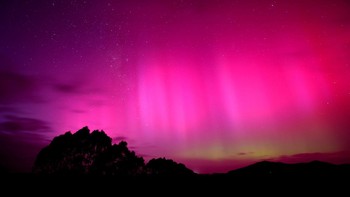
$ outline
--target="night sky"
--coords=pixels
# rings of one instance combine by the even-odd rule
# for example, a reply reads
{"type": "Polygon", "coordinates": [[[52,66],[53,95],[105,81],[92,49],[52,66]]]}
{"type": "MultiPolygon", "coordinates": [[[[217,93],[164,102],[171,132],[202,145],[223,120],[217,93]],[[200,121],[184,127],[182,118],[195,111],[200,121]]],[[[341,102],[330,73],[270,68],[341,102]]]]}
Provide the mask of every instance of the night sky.
{"type": "Polygon", "coordinates": [[[182,163],[198,173],[224,172],[262,160],[293,162],[304,162],[316,159],[336,163],[350,162],[350,2],[346,0],[267,0],[157,0],[122,1],[86,0],[1,0],[0,5],[0,167],[16,172],[29,172],[40,149],[48,144],[53,137],[68,131],[74,132],[84,126],[105,131],[116,142],[127,140],[130,149],[147,160],[156,157],[166,157],[182,163]]]}

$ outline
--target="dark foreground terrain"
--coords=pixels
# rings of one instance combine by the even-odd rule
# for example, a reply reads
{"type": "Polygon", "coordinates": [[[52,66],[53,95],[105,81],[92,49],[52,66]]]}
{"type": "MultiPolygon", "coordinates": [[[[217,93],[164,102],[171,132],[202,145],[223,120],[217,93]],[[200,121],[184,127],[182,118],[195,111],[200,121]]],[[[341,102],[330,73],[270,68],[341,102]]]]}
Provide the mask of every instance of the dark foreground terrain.
{"type": "Polygon", "coordinates": [[[264,192],[274,192],[283,189],[282,197],[298,189],[310,189],[314,192],[329,189],[331,185],[335,185],[337,189],[332,189],[332,195],[342,190],[343,184],[347,189],[350,182],[350,164],[338,165],[317,161],[306,163],[288,164],[276,162],[263,161],[235,170],[226,173],[210,174],[197,174],[183,164],[164,158],[155,158],[145,163],[143,158],[136,155],[134,151],[129,150],[126,142],[122,141],[114,145],[111,138],[102,131],[90,131],[86,126],[73,134],[69,132],[54,138],[50,144],[39,152],[31,173],[9,173],[4,168],[0,168],[0,191],[8,191],[13,196],[27,194],[32,191],[44,193],[45,196],[58,195],[65,196],[73,191],[80,196],[87,194],[89,196],[95,192],[100,196],[105,193],[117,195],[123,193],[134,195],[160,193],[165,196],[194,190],[195,194],[212,192],[215,196],[223,196],[218,193],[234,194],[236,190],[243,190],[247,193],[264,192]]]}
{"type": "Polygon", "coordinates": [[[338,166],[326,163],[318,162],[313,162],[306,164],[295,164],[291,165],[282,163],[260,162],[247,167],[222,174],[200,175],[196,174],[183,176],[115,176],[75,175],[62,176],[58,175],[37,175],[32,173],[28,174],[3,174],[0,179],[2,192],[16,196],[40,195],[45,196],[71,196],[75,195],[80,196],[187,196],[191,195],[200,196],[264,196],[268,195],[285,196],[313,196],[317,195],[328,196],[349,196],[350,192],[349,185],[350,180],[349,165],[342,165],[338,166]]]}

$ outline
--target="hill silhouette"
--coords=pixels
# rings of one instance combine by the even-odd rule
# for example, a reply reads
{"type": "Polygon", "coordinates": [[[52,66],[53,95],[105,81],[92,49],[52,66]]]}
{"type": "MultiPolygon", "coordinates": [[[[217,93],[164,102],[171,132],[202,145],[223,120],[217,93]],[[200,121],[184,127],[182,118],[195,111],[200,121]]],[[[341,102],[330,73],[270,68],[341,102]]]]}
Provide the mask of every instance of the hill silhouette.
{"type": "Polygon", "coordinates": [[[112,144],[112,139],[102,131],[95,130],[90,133],[89,127],[84,127],[75,133],[67,132],[65,134],[55,137],[50,144],[39,152],[34,164],[33,171],[35,174],[54,175],[100,175],[117,176],[156,175],[194,175],[193,171],[185,167],[186,166],[164,158],[151,159],[146,166],[143,158],[136,155],[134,151],[130,151],[127,146],[127,142],[122,141],[118,144],[112,144]]]}
{"type": "Polygon", "coordinates": [[[247,177],[252,176],[268,177],[283,176],[307,176],[311,177],[324,176],[350,176],[350,165],[346,164],[342,165],[337,165],[319,161],[314,161],[307,163],[285,164],[287,163],[275,162],[263,161],[235,170],[229,171],[226,175],[233,176],[238,176],[242,177],[243,176],[247,177]]]}

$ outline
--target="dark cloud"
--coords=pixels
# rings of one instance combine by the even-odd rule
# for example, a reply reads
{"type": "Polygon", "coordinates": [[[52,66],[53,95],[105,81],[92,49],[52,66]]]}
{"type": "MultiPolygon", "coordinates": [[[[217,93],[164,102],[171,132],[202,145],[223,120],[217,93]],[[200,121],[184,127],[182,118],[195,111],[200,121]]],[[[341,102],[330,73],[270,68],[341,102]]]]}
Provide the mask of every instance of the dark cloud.
{"type": "Polygon", "coordinates": [[[11,115],[7,115],[6,117],[5,115],[5,121],[1,122],[0,125],[0,131],[11,132],[11,133],[28,132],[36,133],[39,132],[46,132],[50,131],[50,128],[47,122],[38,119],[30,118],[19,117],[11,115]]]}
{"type": "MultiPolygon", "coordinates": [[[[56,83],[52,85],[53,91],[60,97],[70,98],[73,97],[81,97],[82,99],[81,101],[86,103],[87,107],[99,107],[104,106],[107,104],[105,100],[102,99],[103,95],[106,93],[102,88],[98,87],[94,87],[95,85],[88,82],[84,83],[80,80],[75,80],[77,81],[71,81],[71,83],[56,83]]],[[[87,112],[86,110],[78,109],[72,109],[71,112],[81,114],[87,112]]]]}
{"type": "Polygon", "coordinates": [[[83,95],[88,94],[93,94],[98,93],[100,94],[104,92],[101,88],[95,87],[93,87],[93,84],[91,84],[82,80],[78,80],[74,81],[61,83],[57,83],[53,84],[53,88],[55,92],[66,94],[79,94],[83,95]]]}
{"type": "MultiPolygon", "coordinates": [[[[155,158],[155,156],[153,155],[143,154],[137,153],[138,156],[141,157],[149,159],[155,158]]],[[[135,150],[133,149],[129,148],[132,150],[135,150]]]]}
{"type": "Polygon", "coordinates": [[[87,112],[84,110],[74,109],[72,110],[71,111],[71,112],[80,114],[85,113],[87,112]]]}
{"type": "Polygon", "coordinates": [[[0,70],[0,90],[1,94],[0,99],[0,104],[6,104],[20,102],[40,102],[40,97],[36,93],[38,92],[39,86],[35,77],[30,76],[26,75],[10,70],[0,70]]]}
{"type": "Polygon", "coordinates": [[[22,117],[9,115],[3,117],[0,123],[0,142],[1,146],[0,153],[0,165],[5,166],[9,171],[18,172],[30,172],[36,156],[40,150],[42,148],[49,143],[48,132],[51,131],[50,127],[48,123],[42,120],[31,118],[22,117]]]}
{"type": "Polygon", "coordinates": [[[237,155],[241,156],[250,155],[248,154],[253,154],[255,152],[239,152],[241,153],[237,153],[237,155]]]}
{"type": "Polygon", "coordinates": [[[44,102],[43,98],[40,94],[44,86],[41,82],[42,80],[42,76],[39,80],[38,76],[26,74],[22,72],[19,72],[19,70],[23,71],[22,70],[19,65],[16,64],[9,58],[0,54],[0,94],[1,92],[0,100],[0,104],[8,106],[9,104],[26,103],[40,103],[44,102]]]}
{"type": "Polygon", "coordinates": [[[271,160],[289,163],[308,162],[315,160],[323,161],[338,164],[346,163],[350,163],[350,151],[338,151],[340,152],[322,153],[317,152],[313,153],[304,153],[292,155],[283,155],[277,158],[271,159],[271,160]]]}
{"type": "Polygon", "coordinates": [[[81,91],[79,86],[78,85],[68,84],[58,84],[53,87],[59,92],[70,94],[75,93],[79,93],[81,91]]]}
{"type": "Polygon", "coordinates": [[[124,141],[128,139],[127,137],[123,136],[116,136],[118,137],[113,137],[112,140],[114,142],[124,141]]]}

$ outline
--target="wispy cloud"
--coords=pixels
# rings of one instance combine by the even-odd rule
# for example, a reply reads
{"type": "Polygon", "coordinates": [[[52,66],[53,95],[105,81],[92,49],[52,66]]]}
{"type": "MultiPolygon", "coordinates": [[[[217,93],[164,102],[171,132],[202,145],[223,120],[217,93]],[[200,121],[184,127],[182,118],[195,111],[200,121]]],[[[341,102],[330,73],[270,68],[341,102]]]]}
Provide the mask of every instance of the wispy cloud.
{"type": "Polygon", "coordinates": [[[350,161],[350,151],[337,151],[339,152],[322,153],[318,152],[310,153],[303,153],[291,155],[283,155],[279,157],[271,159],[271,160],[275,161],[279,161],[289,163],[308,162],[313,160],[317,160],[335,163],[337,164],[342,163],[349,163],[350,161]]]}
{"type": "Polygon", "coordinates": [[[114,143],[127,140],[128,138],[124,136],[115,136],[117,137],[113,137],[112,140],[114,143]]]}
{"type": "Polygon", "coordinates": [[[245,156],[250,154],[254,154],[254,152],[240,152],[236,154],[239,156],[245,156]]]}
{"type": "Polygon", "coordinates": [[[85,110],[73,109],[70,111],[74,113],[81,114],[86,113],[86,111],[85,110]]]}
{"type": "Polygon", "coordinates": [[[4,121],[0,123],[0,132],[9,132],[11,133],[28,132],[36,133],[41,132],[46,132],[50,131],[50,128],[48,123],[42,120],[37,119],[33,118],[20,117],[11,115],[4,116],[5,120],[4,121]]]}
{"type": "Polygon", "coordinates": [[[54,91],[59,93],[66,94],[75,94],[79,95],[94,94],[100,94],[104,93],[104,90],[102,88],[98,87],[94,84],[89,83],[88,81],[78,80],[70,80],[72,81],[58,82],[54,83],[52,86],[54,91]]]}
{"type": "Polygon", "coordinates": [[[0,99],[0,104],[10,104],[20,102],[43,102],[38,93],[41,87],[36,77],[23,74],[15,71],[9,70],[0,70],[0,90],[1,94],[0,99]]]}

